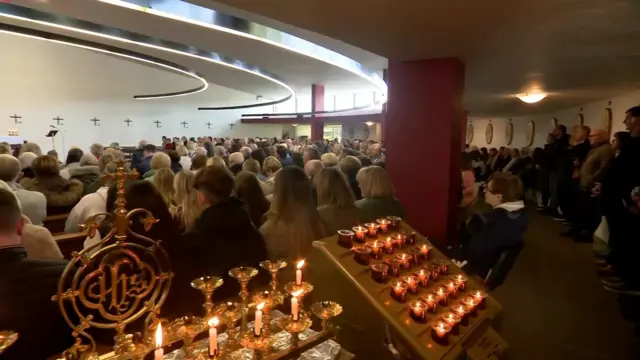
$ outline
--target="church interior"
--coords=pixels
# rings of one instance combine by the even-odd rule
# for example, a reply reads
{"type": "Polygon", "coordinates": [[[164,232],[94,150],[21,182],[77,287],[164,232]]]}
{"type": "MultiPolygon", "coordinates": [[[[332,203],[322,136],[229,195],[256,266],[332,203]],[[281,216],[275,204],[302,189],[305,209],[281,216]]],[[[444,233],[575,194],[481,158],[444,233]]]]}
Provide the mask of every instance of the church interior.
{"type": "Polygon", "coordinates": [[[640,210],[640,3],[624,0],[452,1],[136,0],[0,0],[0,250],[0,359],[307,360],[377,359],[382,360],[631,360],[640,358],[640,210]]]}

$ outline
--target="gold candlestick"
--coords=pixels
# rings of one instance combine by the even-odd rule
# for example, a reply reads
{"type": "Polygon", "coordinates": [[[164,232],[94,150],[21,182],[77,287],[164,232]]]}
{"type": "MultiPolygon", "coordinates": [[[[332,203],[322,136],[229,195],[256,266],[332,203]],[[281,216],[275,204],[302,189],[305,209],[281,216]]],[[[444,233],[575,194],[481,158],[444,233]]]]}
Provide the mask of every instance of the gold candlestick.
{"type": "Polygon", "coordinates": [[[0,354],[1,354],[18,339],[18,333],[11,331],[0,331],[0,354]]]}
{"type": "Polygon", "coordinates": [[[287,316],[283,317],[280,321],[280,327],[291,335],[291,345],[292,349],[297,349],[299,346],[299,334],[309,329],[312,324],[312,320],[308,316],[301,312],[299,316],[298,320],[294,320],[291,316],[287,316]]]}
{"type": "Polygon", "coordinates": [[[253,278],[258,274],[258,270],[254,268],[241,266],[241,267],[234,268],[229,271],[229,275],[234,278],[239,282],[241,286],[241,290],[240,294],[242,301],[242,308],[243,314],[241,324],[241,330],[242,332],[246,331],[247,327],[247,319],[246,319],[248,303],[248,299],[249,295],[248,286],[249,281],[253,278]]]}
{"type": "Polygon", "coordinates": [[[213,294],[216,289],[223,285],[224,281],[221,278],[213,276],[205,276],[196,279],[191,282],[191,286],[195,289],[201,291],[205,298],[205,302],[203,306],[205,310],[205,318],[208,319],[212,317],[214,312],[213,294]]]}
{"type": "Polygon", "coordinates": [[[312,305],[311,310],[314,314],[322,320],[322,331],[324,332],[328,331],[329,319],[337,316],[341,314],[343,310],[342,306],[340,304],[330,301],[322,301],[312,305]]]}
{"type": "Polygon", "coordinates": [[[237,342],[237,337],[236,322],[242,318],[242,310],[240,304],[232,302],[227,302],[225,306],[220,307],[218,311],[218,315],[227,325],[227,337],[226,348],[233,348],[237,342]]]}
{"type": "Polygon", "coordinates": [[[275,340],[275,338],[271,336],[262,336],[264,335],[257,336],[251,332],[247,332],[242,338],[240,344],[246,348],[254,351],[253,360],[260,360],[264,358],[264,357],[275,340]]]}
{"type": "Polygon", "coordinates": [[[282,260],[278,260],[272,261],[267,260],[260,263],[260,266],[269,271],[271,275],[272,279],[270,284],[273,292],[277,291],[278,283],[278,274],[280,270],[284,268],[288,265],[286,261],[282,260]]]}
{"type": "Polygon", "coordinates": [[[185,316],[172,322],[167,332],[167,333],[176,334],[178,338],[182,340],[184,344],[184,348],[183,348],[185,360],[193,359],[198,354],[194,354],[196,348],[194,344],[194,339],[196,336],[207,328],[206,321],[202,321],[202,319],[192,316],[185,316]]]}

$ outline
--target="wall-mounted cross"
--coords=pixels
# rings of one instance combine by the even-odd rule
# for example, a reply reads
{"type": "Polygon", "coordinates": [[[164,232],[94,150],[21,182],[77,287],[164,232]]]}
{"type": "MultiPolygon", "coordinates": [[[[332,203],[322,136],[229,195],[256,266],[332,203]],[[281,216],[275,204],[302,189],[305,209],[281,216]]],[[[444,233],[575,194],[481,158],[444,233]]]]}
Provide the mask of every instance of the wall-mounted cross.
{"type": "Polygon", "coordinates": [[[52,119],[56,121],[58,126],[63,125],[65,124],[62,123],[62,119],[63,121],[64,119],[58,116],[52,119]]]}
{"type": "Polygon", "coordinates": [[[234,129],[232,128],[236,125],[233,123],[229,123],[231,124],[228,124],[230,129],[234,129]]]}
{"type": "Polygon", "coordinates": [[[124,121],[127,125],[128,128],[132,122],[132,119],[131,121],[128,117],[125,121],[124,119],[124,121]]]}
{"type": "Polygon", "coordinates": [[[181,123],[183,127],[183,128],[187,128],[188,127],[188,123],[185,121],[181,122],[181,123]]]}
{"type": "Polygon", "coordinates": [[[21,121],[17,120],[22,118],[23,117],[16,115],[18,114],[15,114],[12,116],[9,117],[12,118],[14,120],[14,124],[19,124],[23,122],[21,121]]]}
{"type": "Polygon", "coordinates": [[[209,129],[211,128],[212,124],[213,123],[207,122],[206,124],[209,129]]]}
{"type": "Polygon", "coordinates": [[[153,122],[155,123],[157,128],[158,128],[162,127],[160,126],[161,122],[157,120],[153,122]]]}
{"type": "Polygon", "coordinates": [[[94,124],[94,126],[100,126],[99,121],[100,123],[100,119],[98,119],[95,117],[92,119],[89,120],[92,121],[94,124]]]}

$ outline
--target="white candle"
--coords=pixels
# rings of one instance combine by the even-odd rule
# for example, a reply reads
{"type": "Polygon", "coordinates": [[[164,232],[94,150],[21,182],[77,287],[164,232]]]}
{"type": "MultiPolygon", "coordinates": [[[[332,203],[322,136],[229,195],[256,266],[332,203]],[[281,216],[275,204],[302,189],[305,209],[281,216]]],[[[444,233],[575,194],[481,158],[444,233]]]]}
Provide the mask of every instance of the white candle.
{"type": "Polygon", "coordinates": [[[216,355],[218,350],[218,346],[217,331],[216,326],[218,325],[219,321],[217,317],[213,317],[209,322],[210,329],[209,330],[209,355],[212,356],[216,355]]]}
{"type": "Polygon", "coordinates": [[[161,323],[159,323],[155,334],[156,349],[154,353],[154,360],[163,360],[163,355],[164,355],[162,347],[162,328],[161,323]]]}
{"type": "Polygon", "coordinates": [[[305,262],[305,260],[302,260],[297,263],[296,278],[296,285],[301,285],[302,281],[302,270],[301,270],[305,262]]]}
{"type": "Polygon", "coordinates": [[[261,311],[264,306],[264,303],[260,303],[257,307],[257,309],[255,315],[255,321],[254,332],[256,336],[260,336],[261,335],[262,321],[262,311],[261,311]]]}
{"type": "Polygon", "coordinates": [[[298,291],[293,293],[292,296],[291,302],[292,318],[294,321],[298,321],[299,315],[299,307],[298,296],[302,293],[302,289],[298,291]]]}

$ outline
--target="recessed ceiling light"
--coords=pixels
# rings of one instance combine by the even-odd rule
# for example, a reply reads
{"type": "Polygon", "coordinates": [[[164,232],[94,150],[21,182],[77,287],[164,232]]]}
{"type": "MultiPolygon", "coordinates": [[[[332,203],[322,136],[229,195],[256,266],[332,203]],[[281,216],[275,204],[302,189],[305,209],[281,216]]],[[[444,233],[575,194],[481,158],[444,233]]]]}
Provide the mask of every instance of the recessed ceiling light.
{"type": "Polygon", "coordinates": [[[296,127],[299,125],[297,124],[292,124],[292,126],[296,127]]]}
{"type": "Polygon", "coordinates": [[[374,123],[370,121],[368,121],[364,123],[368,126],[372,126],[374,123]]]}
{"type": "Polygon", "coordinates": [[[529,104],[534,103],[536,103],[542,100],[547,97],[547,94],[543,92],[533,92],[529,93],[524,93],[516,95],[517,98],[522,101],[529,104]]]}

